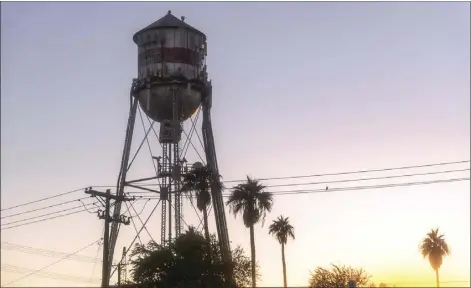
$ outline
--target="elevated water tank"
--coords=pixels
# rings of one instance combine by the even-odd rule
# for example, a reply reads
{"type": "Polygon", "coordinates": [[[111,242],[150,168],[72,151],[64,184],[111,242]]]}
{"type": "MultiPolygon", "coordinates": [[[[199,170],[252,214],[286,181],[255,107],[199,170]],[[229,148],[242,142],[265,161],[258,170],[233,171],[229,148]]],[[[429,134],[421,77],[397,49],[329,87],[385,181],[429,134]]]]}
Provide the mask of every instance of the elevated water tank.
{"type": "Polygon", "coordinates": [[[206,35],[184,22],[184,16],[180,20],[168,11],[167,15],[139,31],[133,37],[133,41],[138,45],[138,78],[147,80],[148,86],[139,91],[139,101],[142,108],[151,119],[160,122],[167,120],[172,120],[173,112],[173,98],[176,94],[178,104],[176,109],[179,116],[178,120],[183,121],[189,118],[196,111],[200,104],[204,85],[207,80],[205,61],[207,50],[206,35]]]}

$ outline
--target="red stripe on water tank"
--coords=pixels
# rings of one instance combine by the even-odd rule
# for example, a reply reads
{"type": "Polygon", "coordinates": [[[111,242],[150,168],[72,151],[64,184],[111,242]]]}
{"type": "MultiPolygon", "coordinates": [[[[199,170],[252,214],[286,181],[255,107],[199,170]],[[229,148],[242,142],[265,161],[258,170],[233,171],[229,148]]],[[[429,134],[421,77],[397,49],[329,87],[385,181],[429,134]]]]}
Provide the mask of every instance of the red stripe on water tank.
{"type": "Polygon", "coordinates": [[[157,63],[161,63],[163,61],[173,63],[182,63],[196,66],[201,64],[201,60],[198,55],[199,53],[193,50],[185,48],[175,47],[172,48],[166,47],[162,48],[156,48],[148,49],[138,54],[139,65],[143,66],[147,64],[157,63]]]}

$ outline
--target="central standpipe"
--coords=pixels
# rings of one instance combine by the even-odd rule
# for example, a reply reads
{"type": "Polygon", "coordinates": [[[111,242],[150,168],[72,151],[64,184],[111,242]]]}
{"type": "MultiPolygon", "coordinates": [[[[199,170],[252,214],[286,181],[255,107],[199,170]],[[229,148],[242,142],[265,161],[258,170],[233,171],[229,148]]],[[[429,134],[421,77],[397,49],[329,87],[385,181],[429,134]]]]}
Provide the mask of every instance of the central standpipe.
{"type": "Polygon", "coordinates": [[[181,139],[182,129],[182,123],[178,113],[180,90],[179,86],[170,86],[172,106],[172,120],[166,120],[162,121],[160,126],[159,141],[162,146],[162,156],[157,158],[158,172],[158,176],[161,180],[160,189],[160,197],[162,205],[161,222],[161,244],[166,243],[166,234],[167,202],[169,207],[168,212],[168,240],[172,241],[172,210],[175,210],[174,221],[175,237],[178,237],[181,233],[182,228],[181,223],[182,213],[181,190],[180,192],[181,182],[181,172],[182,162],[180,159],[180,152],[179,143],[181,139]],[[172,204],[172,199],[175,202],[172,204]]]}

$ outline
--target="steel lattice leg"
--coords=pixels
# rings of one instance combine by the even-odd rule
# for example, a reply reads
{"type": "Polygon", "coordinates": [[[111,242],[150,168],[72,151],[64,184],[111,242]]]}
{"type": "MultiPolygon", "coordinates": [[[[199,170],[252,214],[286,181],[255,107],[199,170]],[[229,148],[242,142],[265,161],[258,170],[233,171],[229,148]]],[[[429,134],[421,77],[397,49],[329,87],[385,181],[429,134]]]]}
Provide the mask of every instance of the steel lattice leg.
{"type": "MultiPolygon", "coordinates": [[[[134,95],[137,83],[133,82],[131,89],[130,96],[131,101],[130,106],[130,110],[127,127],[122,157],[120,170],[117,182],[117,188],[116,195],[124,195],[124,185],[126,181],[126,174],[128,170],[129,159],[131,147],[135,121],[138,104],[138,99],[134,95]]],[[[110,236],[109,247],[103,247],[103,249],[109,249],[109,265],[107,274],[109,278],[109,276],[113,259],[115,247],[119,231],[120,224],[116,222],[112,222],[110,232],[110,236]]],[[[113,215],[120,215],[121,206],[121,202],[117,202],[114,208],[113,215]]]]}
{"type": "MultiPolygon", "coordinates": [[[[211,122],[210,112],[211,106],[212,88],[210,83],[208,83],[205,98],[202,104],[203,106],[203,126],[202,128],[204,145],[208,168],[212,171],[214,179],[214,183],[220,182],[214,139],[211,122]]],[[[223,259],[225,261],[230,263],[232,261],[228,231],[224,208],[224,203],[222,197],[221,185],[213,184],[211,190],[214,212],[220,247],[223,259]]],[[[233,281],[232,276],[232,271],[228,270],[225,274],[226,281],[231,282],[233,281]]]]}

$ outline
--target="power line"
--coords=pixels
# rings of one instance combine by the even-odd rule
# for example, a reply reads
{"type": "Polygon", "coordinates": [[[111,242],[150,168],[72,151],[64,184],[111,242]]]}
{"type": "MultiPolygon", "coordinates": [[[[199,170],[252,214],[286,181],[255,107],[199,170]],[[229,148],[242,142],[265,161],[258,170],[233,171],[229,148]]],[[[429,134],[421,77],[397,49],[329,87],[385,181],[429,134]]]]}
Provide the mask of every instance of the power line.
{"type": "MultiPolygon", "coordinates": [[[[351,174],[357,174],[375,172],[379,172],[388,171],[409,169],[431,167],[448,165],[469,163],[471,160],[461,160],[463,161],[446,162],[418,165],[406,166],[389,168],[375,169],[341,172],[304,175],[293,176],[277,177],[257,178],[257,180],[265,181],[270,180],[274,180],[295,179],[315,177],[330,176],[346,175],[351,174]]],[[[55,198],[61,196],[77,192],[86,188],[82,188],[69,191],[52,196],[29,202],[6,208],[2,209],[1,211],[5,211],[35,203],[55,198]]],[[[242,182],[246,180],[227,180],[221,182],[225,183],[242,182]]],[[[94,187],[106,188],[109,187],[115,187],[115,185],[95,185],[94,187]]],[[[141,184],[141,186],[154,186],[157,184],[141,184]]],[[[6,217],[10,217],[14,215],[10,215],[6,217]]]]}
{"type": "MultiPolygon", "coordinates": [[[[437,180],[427,181],[423,181],[400,183],[394,183],[379,185],[361,186],[345,187],[324,189],[307,190],[307,189],[292,190],[278,191],[271,192],[274,196],[287,195],[305,194],[320,193],[328,193],[344,191],[369,190],[367,189],[380,189],[385,188],[400,187],[415,186],[436,184],[445,183],[457,182],[462,181],[469,181],[471,178],[452,178],[450,179],[437,180]]],[[[158,199],[160,196],[149,196],[149,199],[158,199]]],[[[231,194],[223,194],[223,197],[227,198],[231,194]]]]}
{"type": "Polygon", "coordinates": [[[91,197],[84,197],[78,199],[67,201],[52,205],[44,207],[26,211],[18,213],[5,216],[1,217],[0,219],[8,218],[16,216],[34,212],[59,206],[70,203],[86,199],[88,199],[91,197]]]}
{"type": "Polygon", "coordinates": [[[74,210],[78,208],[84,208],[88,211],[86,208],[87,207],[95,205],[95,204],[99,202],[94,202],[82,206],[82,205],[69,208],[53,212],[45,214],[40,215],[33,217],[28,218],[14,221],[6,223],[2,223],[2,226],[7,226],[12,224],[26,221],[44,217],[45,216],[47,216],[64,212],[74,210]]]}
{"type": "MultiPolygon", "coordinates": [[[[261,181],[270,180],[296,179],[303,178],[317,177],[326,176],[333,176],[353,174],[390,171],[397,170],[401,170],[419,168],[448,165],[457,164],[469,163],[471,160],[462,160],[464,161],[445,162],[429,164],[419,165],[407,166],[388,168],[378,169],[362,170],[342,172],[330,173],[316,174],[297,176],[274,177],[262,178],[257,178],[257,180],[263,180],[261,181]]],[[[234,180],[222,181],[223,183],[238,182],[242,182],[247,180],[245,179],[243,180],[234,180]]]]}
{"type": "MultiPolygon", "coordinates": [[[[40,256],[56,258],[60,258],[64,257],[68,255],[68,253],[45,249],[41,248],[37,248],[23,245],[6,242],[1,242],[1,249],[4,250],[14,251],[31,255],[36,255],[40,256]]],[[[66,260],[69,260],[88,263],[95,263],[95,258],[89,256],[79,255],[73,255],[66,260]]]]}
{"type": "MultiPolygon", "coordinates": [[[[138,233],[138,231],[133,218],[131,217],[129,217],[136,233],[137,235],[138,233]]],[[[128,211],[129,215],[131,215],[130,210],[129,212],[130,208],[126,202],[125,201],[125,205],[127,206],[127,213],[128,211]]],[[[140,237],[138,236],[139,241],[141,244],[142,246],[142,241],[140,237]]],[[[150,233],[148,232],[150,237],[151,237],[150,233]]],[[[124,212],[123,214],[125,214],[124,212]]],[[[146,230],[147,232],[147,229],[146,230]]]]}
{"type": "MultiPolygon", "coordinates": [[[[362,181],[381,180],[386,179],[401,178],[419,176],[433,175],[451,173],[458,172],[471,171],[468,167],[467,169],[459,169],[451,170],[439,171],[420,173],[405,174],[375,177],[365,178],[357,178],[341,180],[324,181],[318,182],[297,183],[266,185],[266,188],[283,187],[301,186],[308,185],[328,184],[337,183],[357,182],[362,181]]],[[[150,193],[148,192],[141,192],[133,192],[138,194],[141,193],[150,193]]],[[[149,184],[146,186],[154,186],[157,184],[149,184]]],[[[144,186],[146,185],[141,185],[144,186]]]]}
{"type": "Polygon", "coordinates": [[[39,220],[21,224],[15,225],[10,227],[0,228],[0,230],[5,230],[14,228],[28,225],[41,222],[58,218],[60,218],[71,215],[79,213],[87,212],[88,211],[84,209],[82,210],[76,211],[65,214],[47,218],[39,220]]]}
{"type": "Polygon", "coordinates": [[[72,256],[77,254],[86,249],[99,242],[102,239],[99,239],[76,251],[50,264],[32,272],[22,277],[18,278],[15,280],[11,281],[8,283],[2,286],[3,287],[19,281],[23,279],[33,275],[37,273],[41,272],[46,269],[72,256]]]}
{"type": "MultiPolygon", "coordinates": [[[[0,230],[2,230],[19,227],[41,222],[58,218],[64,217],[66,216],[84,212],[89,212],[86,208],[81,210],[69,213],[46,218],[35,221],[30,222],[16,225],[8,227],[2,228],[0,228],[0,230]]],[[[8,223],[3,224],[3,226],[7,226],[10,224],[17,222],[22,222],[28,220],[32,220],[44,216],[48,215],[48,214],[44,214],[39,216],[33,217],[26,219],[8,223]]],[[[73,208],[65,209],[61,211],[50,213],[49,214],[55,214],[61,212],[69,211],[77,208],[79,207],[71,207],[73,208]]],[[[148,200],[146,199],[141,199],[141,196],[140,198],[136,200],[148,200]]],[[[89,205],[95,204],[98,202],[93,202],[95,203],[86,204],[89,205]]],[[[78,206],[82,208],[84,207],[82,206],[78,206]]],[[[78,201],[76,200],[75,200],[71,202],[78,201]]],[[[43,209],[48,208],[47,206],[43,209]]],[[[84,198],[88,198],[90,197],[86,197],[84,198]]],[[[152,199],[147,199],[150,200],[152,199]]]]}
{"type": "Polygon", "coordinates": [[[0,211],[4,211],[9,210],[20,207],[36,203],[47,200],[55,198],[62,196],[80,191],[86,188],[80,188],[70,191],[69,191],[55,195],[37,200],[14,206],[2,209],[0,211]]]}
{"type": "MultiPolygon", "coordinates": [[[[137,233],[137,226],[136,226],[133,218],[138,217],[138,219],[141,223],[142,227],[144,227],[144,228],[151,239],[151,240],[155,242],[151,234],[148,230],[144,223],[139,215],[143,212],[146,205],[150,200],[147,200],[142,209],[140,212],[141,213],[137,213],[133,205],[133,203],[130,203],[130,207],[129,207],[127,203],[125,203],[128,209],[131,221],[137,233]],[[132,208],[135,214],[134,216],[131,216],[131,214],[128,208],[132,208]]],[[[142,245],[142,242],[139,236],[139,242],[140,240],[142,245]]]]}
{"type": "Polygon", "coordinates": [[[468,169],[463,169],[451,170],[431,172],[419,173],[408,174],[396,175],[378,177],[362,178],[351,179],[341,180],[325,181],[319,182],[297,183],[284,184],[268,185],[267,184],[266,188],[279,187],[286,187],[299,186],[308,185],[329,184],[336,183],[357,182],[362,181],[379,180],[386,179],[401,178],[419,176],[431,175],[451,173],[455,172],[459,172],[470,171],[469,167],[468,169]]]}
{"type": "Polygon", "coordinates": [[[377,189],[399,187],[403,187],[414,186],[435,184],[444,183],[449,183],[463,181],[468,181],[471,179],[470,178],[456,178],[440,180],[424,181],[417,182],[399,183],[395,183],[379,185],[364,186],[348,187],[334,188],[326,190],[325,189],[309,190],[299,190],[280,192],[282,191],[272,192],[275,195],[282,195],[303,194],[320,193],[324,193],[328,192],[328,193],[344,191],[353,191],[362,190],[377,189]]]}
{"type": "MultiPolygon", "coordinates": [[[[402,183],[393,183],[380,185],[360,186],[347,187],[335,188],[330,188],[327,190],[323,189],[311,190],[302,189],[294,190],[276,191],[271,193],[275,196],[288,195],[306,194],[321,193],[328,193],[346,191],[368,190],[371,189],[380,189],[398,187],[416,186],[425,185],[456,182],[465,181],[469,181],[471,178],[453,178],[449,179],[427,181],[422,181],[402,183]]],[[[0,230],[4,230],[36,223],[54,219],[78,213],[84,212],[87,210],[81,210],[69,213],[35,221],[3,228],[0,229],[0,230]]],[[[148,195],[150,196],[146,198],[141,198],[138,200],[146,200],[159,199],[159,196],[152,196],[148,195]]],[[[229,193],[222,196],[225,198],[229,197],[229,193]]],[[[127,192],[130,194],[133,192],[127,192]]]]}
{"type": "MultiPolygon", "coordinates": [[[[133,206],[134,202],[130,204],[132,205],[131,206],[136,214],[135,215],[131,215],[129,212],[130,217],[129,215],[130,218],[139,217],[139,215],[141,215],[150,199],[138,199],[135,201],[140,200],[147,200],[144,204],[140,212],[138,214],[136,211],[133,206]]],[[[128,212],[130,207],[126,207],[129,209],[127,210],[128,212]]]]}
{"type": "MultiPolygon", "coordinates": [[[[429,164],[388,168],[378,169],[362,170],[342,172],[328,173],[319,174],[303,175],[291,176],[279,177],[259,178],[255,178],[260,181],[279,180],[296,179],[317,177],[346,175],[376,172],[382,172],[389,171],[431,167],[457,164],[461,164],[470,162],[470,160],[466,160],[464,161],[446,162],[429,164]]],[[[432,172],[418,173],[399,175],[374,177],[368,178],[361,178],[349,180],[336,180],[339,181],[348,182],[359,181],[374,180],[394,178],[407,177],[426,175],[431,175],[436,174],[458,172],[467,171],[471,170],[468,168],[466,169],[461,169],[432,172]]],[[[242,182],[246,181],[246,179],[242,180],[232,180],[220,181],[223,183],[227,183],[242,182]]],[[[340,183],[336,182],[331,181],[327,182],[318,182],[313,184],[340,183]]],[[[102,188],[113,187],[113,185],[100,185],[95,187],[100,187],[102,188]]],[[[140,184],[140,186],[156,186],[159,184],[140,184]]],[[[279,186],[273,185],[272,185],[266,187],[277,187],[279,186]]],[[[293,185],[305,185],[303,184],[290,184],[293,185]]],[[[309,182],[304,184],[310,184],[309,182]]],[[[288,184],[282,184],[285,185],[290,185],[288,184]]]]}
{"type": "MultiPolygon", "coordinates": [[[[37,277],[58,280],[64,280],[73,282],[84,283],[95,283],[99,281],[99,279],[88,279],[84,277],[77,276],[50,272],[44,272],[36,272],[33,277],[37,277]]],[[[19,274],[23,274],[35,272],[35,270],[27,268],[11,265],[5,264],[1,266],[2,272],[7,272],[19,274]]]]}
{"type": "MultiPolygon", "coordinates": [[[[103,245],[101,244],[103,243],[99,243],[97,250],[97,252],[95,258],[94,264],[91,275],[90,276],[89,280],[90,284],[92,282],[92,278],[95,272],[96,266],[98,262],[99,257],[99,253],[103,245]]],[[[102,235],[104,234],[104,230],[103,228],[101,236],[102,235]]]]}
{"type": "MultiPolygon", "coordinates": [[[[274,185],[270,185],[266,187],[285,187],[307,185],[322,184],[348,182],[372,180],[415,176],[464,171],[469,171],[469,169],[463,169],[459,170],[452,170],[433,172],[409,174],[388,176],[367,178],[364,178],[341,180],[305,183],[298,183],[274,185]]],[[[394,187],[402,186],[421,185],[448,182],[463,181],[468,179],[452,179],[448,180],[441,180],[437,182],[434,181],[430,183],[426,182],[395,184],[389,184],[381,186],[376,185],[372,186],[358,187],[350,187],[330,189],[329,192],[354,190],[367,189],[372,189],[394,187]]],[[[308,190],[290,190],[286,191],[275,191],[273,195],[298,194],[327,192],[323,190],[316,191],[308,190]]],[[[85,211],[83,210],[35,221],[3,228],[2,229],[8,229],[54,219],[85,211]]],[[[460,163],[465,163],[470,161],[460,161],[458,162],[451,162],[421,165],[403,167],[380,169],[384,171],[396,169],[404,169],[412,167],[418,167],[431,166],[446,165],[460,163]]],[[[2,217],[5,218],[19,215],[46,209],[72,202],[77,201],[77,200],[72,200],[53,205],[15,214],[2,217]]],[[[29,218],[4,224],[5,225],[9,225],[14,223],[27,221],[53,214],[73,210],[79,207],[74,207],[69,209],[65,209],[60,211],[29,218]]],[[[360,171],[354,171],[352,172],[341,172],[344,173],[355,173],[360,171]]],[[[359,172],[372,171],[374,170],[363,170],[359,172]]],[[[78,190],[74,190],[65,193],[71,193],[78,190]]],[[[83,197],[78,200],[85,199],[89,197],[83,197]]],[[[21,205],[17,205],[16,207],[23,206],[27,203],[21,205]]],[[[66,195],[64,193],[55,196],[66,195]]],[[[294,176],[297,177],[305,177],[303,176],[294,176]]],[[[49,199],[54,197],[48,197],[49,199]]],[[[334,173],[338,175],[339,173],[334,173]]]]}

